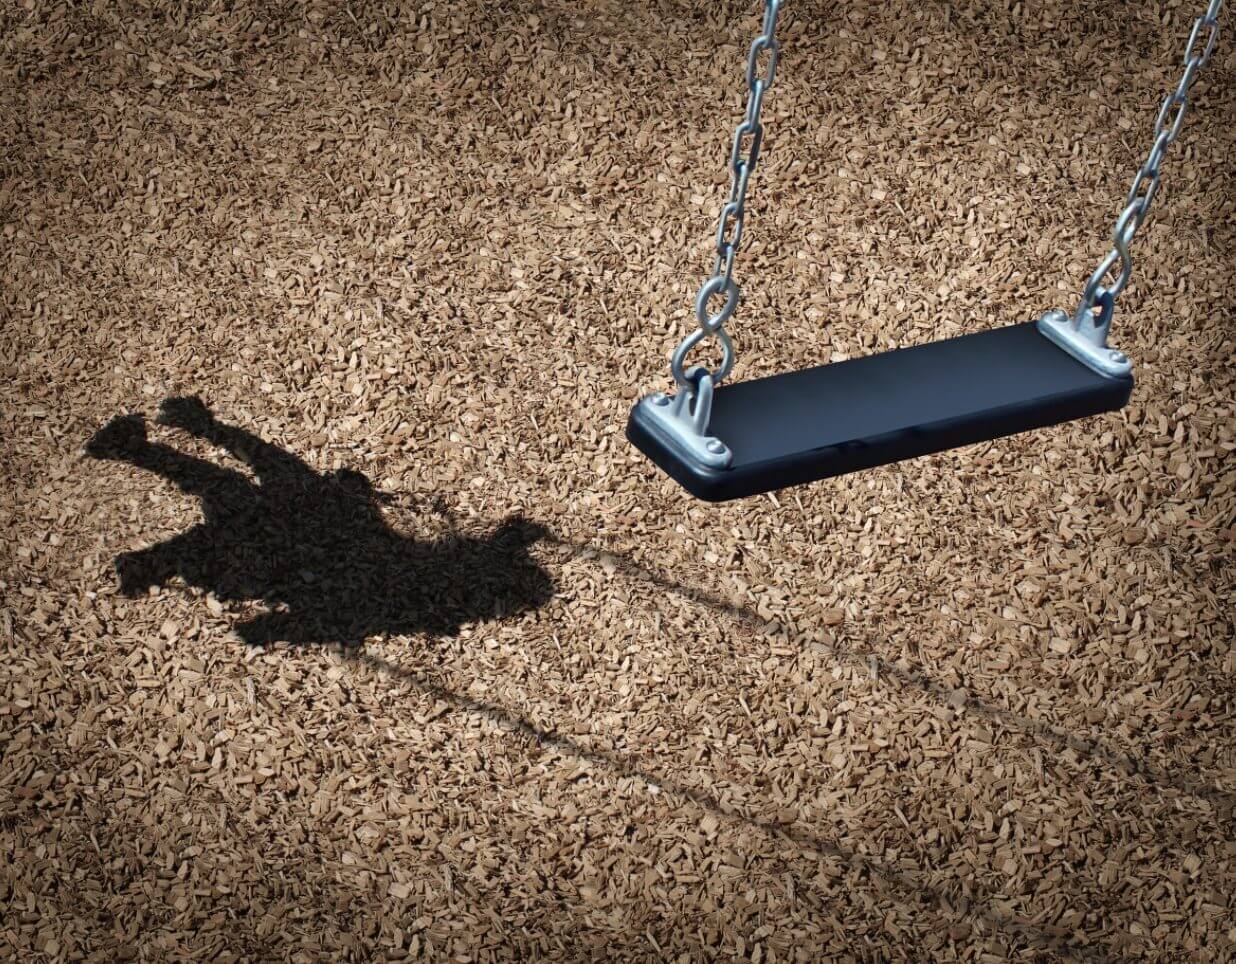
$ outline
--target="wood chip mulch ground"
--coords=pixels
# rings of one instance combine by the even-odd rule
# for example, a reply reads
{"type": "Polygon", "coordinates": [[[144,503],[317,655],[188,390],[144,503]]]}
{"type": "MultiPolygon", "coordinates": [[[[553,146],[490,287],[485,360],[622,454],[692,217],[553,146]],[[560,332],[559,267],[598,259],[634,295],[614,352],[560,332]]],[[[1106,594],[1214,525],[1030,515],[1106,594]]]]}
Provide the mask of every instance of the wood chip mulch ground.
{"type": "MultiPolygon", "coordinates": [[[[758,4],[728,2],[63,2],[11,0],[0,13],[0,959],[23,960],[701,960],[1232,960],[1236,952],[1236,697],[1234,693],[1236,48],[1230,27],[1197,85],[1114,323],[1113,340],[1136,361],[1137,388],[1124,411],[736,504],[696,504],[639,458],[622,436],[629,405],[667,382],[667,354],[692,323],[691,299],[707,264],[758,4]]],[[[1070,307],[1106,244],[1201,3],[793,2],[779,30],[784,46],[737,271],[747,298],[733,324],[740,379],[1033,318],[1048,307],[1070,307]]]]}

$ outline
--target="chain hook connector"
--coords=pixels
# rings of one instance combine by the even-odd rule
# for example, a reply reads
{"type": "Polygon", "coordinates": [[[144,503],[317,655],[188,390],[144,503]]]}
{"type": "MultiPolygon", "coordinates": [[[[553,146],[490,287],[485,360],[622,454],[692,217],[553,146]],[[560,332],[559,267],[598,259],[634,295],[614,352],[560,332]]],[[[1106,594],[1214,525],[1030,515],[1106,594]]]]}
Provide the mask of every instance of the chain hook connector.
{"type": "Polygon", "coordinates": [[[720,345],[722,352],[721,364],[710,375],[714,384],[719,384],[731,372],[734,361],[734,351],[732,342],[724,328],[720,328],[711,333],[702,328],[697,328],[676,347],[670,358],[671,373],[683,392],[694,392],[694,386],[689,372],[685,367],[686,357],[694,347],[708,337],[715,337],[720,345]]]}
{"type": "Polygon", "coordinates": [[[740,302],[740,289],[736,282],[719,274],[707,280],[698,292],[695,304],[695,314],[701,329],[710,334],[718,333],[736,310],[740,302]],[[709,315],[709,303],[714,296],[725,293],[725,304],[715,313],[709,315]]]}

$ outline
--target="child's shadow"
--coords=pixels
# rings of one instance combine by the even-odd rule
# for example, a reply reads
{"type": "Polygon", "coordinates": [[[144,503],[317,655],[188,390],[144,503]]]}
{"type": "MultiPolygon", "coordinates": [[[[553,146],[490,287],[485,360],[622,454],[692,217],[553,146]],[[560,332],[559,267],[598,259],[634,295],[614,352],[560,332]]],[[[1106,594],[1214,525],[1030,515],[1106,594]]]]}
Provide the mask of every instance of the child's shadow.
{"type": "Polygon", "coordinates": [[[250,645],[278,642],[356,645],[373,634],[455,634],[462,623],[511,615],[542,606],[553,596],[554,582],[526,551],[531,544],[548,534],[543,528],[513,516],[483,539],[453,533],[428,542],[392,531],[381,514],[378,496],[364,475],[347,470],[320,475],[296,456],[246,431],[221,422],[196,398],[167,398],[157,420],[221,447],[251,467],[258,480],[148,440],[142,415],[116,416],[86,444],[88,456],[123,461],[164,477],[201,501],[205,521],[166,541],[115,559],[122,593],[134,597],[177,576],[223,600],[257,600],[266,603],[267,612],[236,627],[250,645]]]}

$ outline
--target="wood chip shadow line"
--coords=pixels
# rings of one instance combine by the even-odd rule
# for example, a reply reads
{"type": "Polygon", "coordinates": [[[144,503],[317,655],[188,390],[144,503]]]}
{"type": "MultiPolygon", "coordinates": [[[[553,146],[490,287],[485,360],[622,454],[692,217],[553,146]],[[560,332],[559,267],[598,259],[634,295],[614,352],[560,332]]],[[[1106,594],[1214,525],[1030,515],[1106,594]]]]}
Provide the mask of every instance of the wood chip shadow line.
{"type": "MultiPolygon", "coordinates": [[[[593,765],[604,767],[619,777],[657,786],[661,792],[691,803],[728,822],[741,824],[796,847],[825,853],[885,881],[902,892],[915,894],[931,905],[931,913],[965,918],[978,925],[980,930],[991,927],[1022,938],[1035,945],[1075,959],[1101,960],[1106,958],[1095,949],[1082,946],[1064,936],[995,909],[974,909],[975,896],[950,895],[942,888],[919,881],[910,874],[851,851],[808,830],[792,825],[785,826],[747,813],[705,790],[691,788],[643,771],[622,756],[600,749],[587,747],[555,731],[543,729],[515,712],[459,693],[419,673],[415,673],[370,652],[348,651],[347,657],[383,675],[411,683],[427,695],[453,706],[455,710],[482,716],[502,728],[517,732],[538,743],[593,765]]],[[[794,873],[786,858],[777,858],[778,872],[791,874],[802,887],[800,893],[820,915],[830,913],[826,903],[808,896],[809,881],[794,873]]],[[[982,899],[994,903],[1001,897],[993,893],[982,899]]]]}
{"type": "MultiPolygon", "coordinates": [[[[1147,782],[1174,788],[1183,794],[1211,801],[1221,812],[1218,819],[1230,822],[1236,803],[1236,794],[1191,776],[1170,771],[1141,757],[1115,750],[1096,740],[1088,740],[1043,720],[1024,716],[1002,707],[996,706],[968,693],[962,711],[975,714],[1048,743],[1103,761],[1129,775],[1140,777],[1147,782]]],[[[763,635],[769,622],[748,607],[731,602],[707,590],[685,584],[664,575],[624,553],[610,548],[558,538],[551,534],[544,540],[562,547],[574,555],[604,554],[614,560],[619,571],[632,578],[647,582],[693,603],[731,617],[754,632],[763,635]]],[[[877,654],[814,641],[809,644],[813,651],[833,656],[863,670],[874,664],[876,671],[937,698],[953,707],[954,689],[923,673],[902,667],[877,654]]],[[[779,634],[785,642],[795,644],[794,636],[782,621],[779,625],[779,634]]]]}

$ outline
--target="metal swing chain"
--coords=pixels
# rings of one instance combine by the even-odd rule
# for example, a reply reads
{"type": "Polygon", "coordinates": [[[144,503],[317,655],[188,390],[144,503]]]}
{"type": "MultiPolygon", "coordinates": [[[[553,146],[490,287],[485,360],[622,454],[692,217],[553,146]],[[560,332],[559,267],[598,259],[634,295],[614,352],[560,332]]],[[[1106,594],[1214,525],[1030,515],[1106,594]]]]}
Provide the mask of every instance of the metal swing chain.
{"type": "Polygon", "coordinates": [[[1183,56],[1184,72],[1177,86],[1163,101],[1154,125],[1155,140],[1147,158],[1135,176],[1123,210],[1115,223],[1112,249],[1090,277],[1084,289],[1081,301],[1073,316],[1073,325],[1079,326],[1086,322],[1106,332],[1114,299],[1120,295],[1130,280],[1133,265],[1129,246],[1149,213],[1160,183],[1160,165],[1168,149],[1179,136],[1188,105],[1188,94],[1197,74],[1209,61],[1219,36],[1218,16],[1224,0],[1210,0],[1206,12],[1195,20],[1183,56]],[[1104,286],[1103,281],[1118,261],[1121,268],[1112,284],[1104,286]],[[1095,312],[1096,302],[1101,310],[1095,312]]]}
{"type": "Polygon", "coordinates": [[[783,0],[766,0],[762,31],[750,46],[746,72],[748,95],[744,119],[736,129],[730,154],[731,186],[727,201],[721,210],[716,236],[716,256],[711,275],[700,288],[695,301],[695,312],[699,327],[683,339],[671,356],[671,371],[676,382],[684,390],[693,393],[696,387],[683,366],[689,351],[709,336],[717,338],[722,350],[722,360],[718,369],[710,373],[713,385],[721,382],[731,371],[734,360],[733,344],[723,326],[739,305],[740,290],[733,278],[734,261],[742,237],[747,192],[751,176],[758,161],[764,130],[760,117],[764,95],[773,86],[780,49],[774,33],[783,0]],[[724,305],[715,313],[709,314],[709,302],[718,295],[724,295],[724,305]],[[769,55],[765,74],[760,73],[760,57],[766,50],[769,55]],[[749,137],[751,142],[744,156],[744,143],[749,137]]]}

